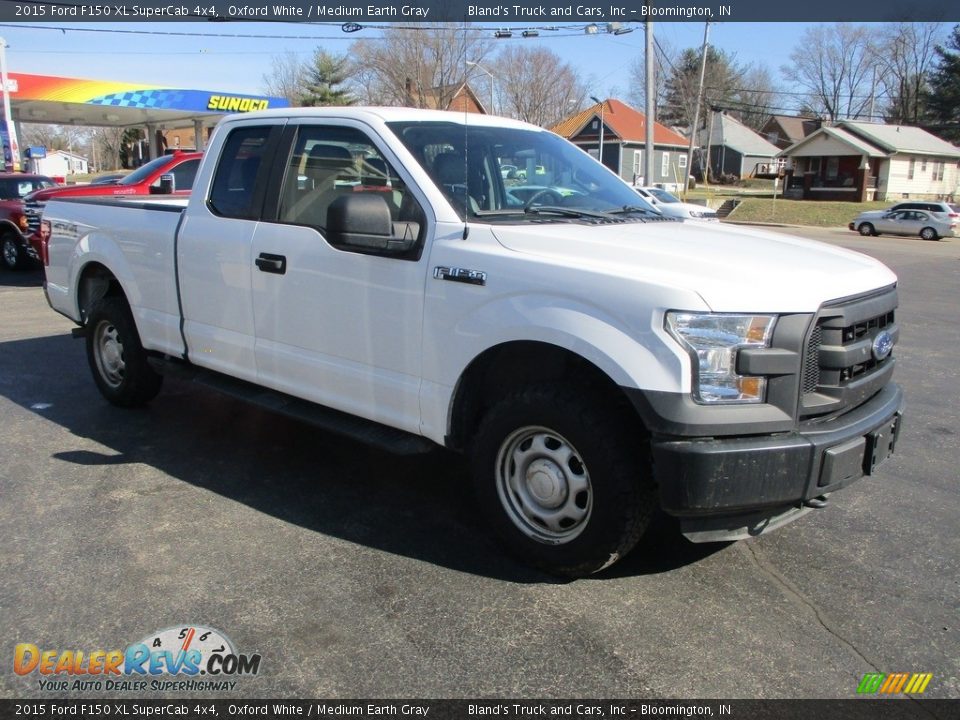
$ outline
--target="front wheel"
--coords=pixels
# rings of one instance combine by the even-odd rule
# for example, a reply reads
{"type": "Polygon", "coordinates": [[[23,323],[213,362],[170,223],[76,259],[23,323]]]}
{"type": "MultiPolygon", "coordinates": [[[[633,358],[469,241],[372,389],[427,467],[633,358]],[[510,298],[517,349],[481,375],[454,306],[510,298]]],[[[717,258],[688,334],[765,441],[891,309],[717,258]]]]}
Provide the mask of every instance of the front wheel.
{"type": "Polygon", "coordinates": [[[0,239],[0,260],[6,269],[12,271],[19,270],[25,266],[27,262],[26,254],[17,239],[11,232],[6,232],[0,239]]]}
{"type": "Polygon", "coordinates": [[[650,479],[643,433],[627,413],[599,407],[573,387],[544,385],[509,394],[491,409],[478,430],[472,460],[475,489],[483,510],[507,549],[525,561],[550,572],[571,577],[587,576],[613,564],[631,550],[646,529],[657,499],[650,479]]]}
{"type": "Polygon", "coordinates": [[[936,230],[932,227],[924,227],[920,232],[920,237],[925,240],[930,241],[937,240],[939,236],[936,230]]]}
{"type": "Polygon", "coordinates": [[[161,388],[163,378],[150,367],[146,353],[142,346],[130,308],[122,297],[110,296],[97,301],[88,313],[86,343],[88,361],[96,383],[102,395],[112,404],[123,407],[137,407],[145,404],[155,397],[161,388]]]}
{"type": "Polygon", "coordinates": [[[858,227],[859,233],[863,236],[871,236],[875,235],[875,230],[871,223],[863,223],[858,227]]]}

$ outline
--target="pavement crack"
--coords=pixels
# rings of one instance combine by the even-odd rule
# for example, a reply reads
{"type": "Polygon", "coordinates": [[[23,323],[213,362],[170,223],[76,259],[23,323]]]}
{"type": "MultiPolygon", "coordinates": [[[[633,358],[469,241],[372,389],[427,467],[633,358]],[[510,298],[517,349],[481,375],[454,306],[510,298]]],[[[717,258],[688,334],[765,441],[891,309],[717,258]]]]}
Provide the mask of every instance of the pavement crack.
{"type": "Polygon", "coordinates": [[[822,614],[815,604],[806,597],[800,589],[784,576],[768,561],[757,552],[752,543],[744,542],[738,544],[746,550],[748,557],[752,559],[759,571],[773,581],[789,599],[804,608],[828,634],[832,636],[843,646],[859,658],[874,672],[882,672],[876,663],[867,658],[853,643],[846,639],[834,625],[826,618],[822,614]]]}

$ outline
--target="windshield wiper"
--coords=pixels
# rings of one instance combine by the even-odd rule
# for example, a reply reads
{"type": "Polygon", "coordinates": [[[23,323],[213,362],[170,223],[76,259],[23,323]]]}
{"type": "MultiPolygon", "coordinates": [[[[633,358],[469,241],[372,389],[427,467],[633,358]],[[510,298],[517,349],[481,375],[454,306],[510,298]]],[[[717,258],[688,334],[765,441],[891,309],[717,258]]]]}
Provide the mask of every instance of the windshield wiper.
{"type": "Polygon", "coordinates": [[[608,213],[600,211],[561,206],[547,205],[536,205],[524,209],[524,214],[553,214],[568,217],[588,217],[605,218],[610,217],[608,213]]]}
{"type": "Polygon", "coordinates": [[[607,214],[614,215],[620,214],[641,213],[658,216],[662,216],[662,214],[650,209],[644,207],[629,205],[624,205],[624,206],[606,211],[607,214]]]}
{"type": "Polygon", "coordinates": [[[610,217],[607,213],[600,211],[548,205],[539,205],[526,208],[518,207],[514,209],[484,210],[472,211],[469,215],[480,218],[505,217],[531,215],[557,215],[565,217],[578,218],[588,217],[605,218],[610,217]]]}

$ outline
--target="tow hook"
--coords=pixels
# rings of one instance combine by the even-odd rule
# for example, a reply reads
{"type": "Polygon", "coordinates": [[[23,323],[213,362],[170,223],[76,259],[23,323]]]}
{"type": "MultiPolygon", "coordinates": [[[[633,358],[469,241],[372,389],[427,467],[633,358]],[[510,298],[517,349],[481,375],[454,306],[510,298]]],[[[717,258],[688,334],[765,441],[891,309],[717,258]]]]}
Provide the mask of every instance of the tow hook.
{"type": "Polygon", "coordinates": [[[828,504],[828,495],[826,494],[817,497],[808,499],[803,502],[804,506],[815,509],[824,509],[828,504]]]}

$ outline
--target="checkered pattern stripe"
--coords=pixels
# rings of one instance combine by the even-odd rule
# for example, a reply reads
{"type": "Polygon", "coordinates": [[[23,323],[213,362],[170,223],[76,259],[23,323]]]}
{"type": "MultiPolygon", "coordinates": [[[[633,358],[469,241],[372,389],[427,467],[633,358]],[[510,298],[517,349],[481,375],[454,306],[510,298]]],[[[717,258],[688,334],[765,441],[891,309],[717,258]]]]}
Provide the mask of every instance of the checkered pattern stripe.
{"type": "Polygon", "coordinates": [[[145,108],[156,109],[182,109],[186,99],[186,93],[178,90],[156,89],[145,89],[104,95],[90,100],[91,104],[119,107],[145,108]]]}

